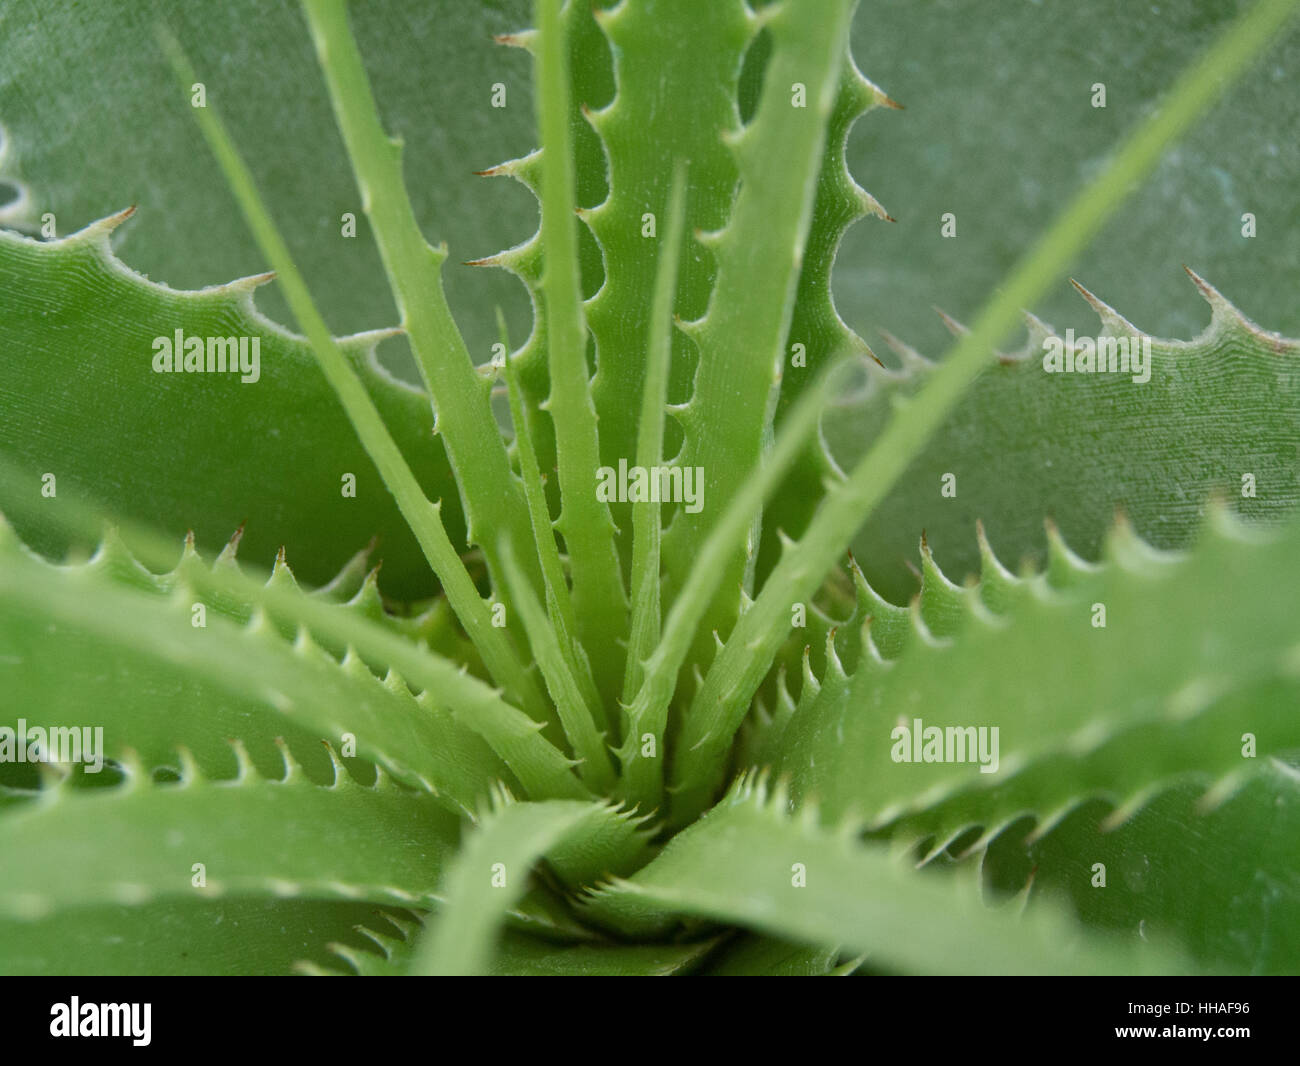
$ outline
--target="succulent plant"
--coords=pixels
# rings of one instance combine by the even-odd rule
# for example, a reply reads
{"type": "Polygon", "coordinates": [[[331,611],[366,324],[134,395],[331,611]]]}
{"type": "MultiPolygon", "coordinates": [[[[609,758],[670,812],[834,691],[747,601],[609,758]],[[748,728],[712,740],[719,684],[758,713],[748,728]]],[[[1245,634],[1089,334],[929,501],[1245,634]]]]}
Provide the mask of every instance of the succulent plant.
{"type": "MultiPolygon", "coordinates": [[[[1138,181],[1273,39],[1292,58],[1291,0],[1262,0],[1229,25],[1196,28],[1211,45],[1125,138],[1014,267],[943,357],[932,361],[882,329],[879,355],[840,317],[831,278],[848,227],[867,216],[894,221],[847,167],[850,129],[866,112],[900,106],[857,69],[849,32],[898,11],[881,0],[622,0],[617,5],[538,0],[535,28],[499,37],[532,57],[538,150],[481,172],[516,179],[541,203],[536,234],[477,263],[521,278],[533,311],[525,340],[510,336],[525,310],[503,278],[443,294],[448,247],[426,242],[430,202],[465,206],[410,162],[380,116],[392,107],[421,158],[464,171],[519,103],[512,79],[466,73],[454,54],[506,15],[492,5],[386,5],[382,17],[333,0],[303,0],[304,21],[356,186],[310,171],[322,103],[306,88],[284,11],[219,15],[181,4],[161,28],[128,5],[103,5],[80,30],[92,51],[130,32],[148,57],[120,84],[73,86],[158,111],[157,149],[213,161],[202,205],[175,232],[234,228],[233,195],[266,273],[207,288],[174,290],[132,270],[130,234],[156,225],[138,255],[181,275],[195,254],[149,213],[187,190],[149,160],[133,207],[60,235],[58,200],[80,205],[64,142],[22,136],[23,87],[63,69],[47,44],[72,9],[50,12],[24,51],[19,15],[0,15],[1,52],[17,56],[0,85],[0,172],[15,194],[0,210],[0,476],[6,520],[0,527],[0,964],[6,972],[456,973],[1282,972],[1300,969],[1299,612],[1294,601],[1300,554],[1300,343],[1259,327],[1194,272],[1212,318],[1190,342],[1153,337],[1078,284],[1101,325],[1091,338],[1029,316],[1021,350],[1000,352],[1024,308],[1041,306],[1138,181]],[[418,90],[428,74],[471,81],[478,109],[430,118],[418,90]],[[238,93],[242,65],[271,62],[285,55],[274,96],[238,93]],[[382,267],[399,325],[336,336],[331,321],[392,321],[375,292],[382,267]],[[405,62],[432,38],[449,74],[405,62]],[[259,141],[244,163],[242,118],[259,141]],[[474,309],[462,335],[451,306],[474,309]]],[[[1294,298],[1294,241],[1277,218],[1260,292],[1294,298]]],[[[956,232],[957,212],[933,220],[941,242],[956,232]]],[[[1247,142],[1282,136],[1266,114],[1247,142]]],[[[1167,266],[1161,247],[1144,248],[1147,272],[1167,266]]]]}

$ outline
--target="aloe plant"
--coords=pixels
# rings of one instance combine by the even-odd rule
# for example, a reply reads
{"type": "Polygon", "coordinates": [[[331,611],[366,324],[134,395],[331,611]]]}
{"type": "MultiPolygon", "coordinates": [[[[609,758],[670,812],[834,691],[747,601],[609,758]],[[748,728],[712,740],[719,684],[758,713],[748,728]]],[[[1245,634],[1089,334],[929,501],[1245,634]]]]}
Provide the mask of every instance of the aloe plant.
{"type": "MultiPolygon", "coordinates": [[[[501,36],[532,57],[538,150],[482,171],[519,180],[541,204],[536,234],[478,262],[522,278],[534,315],[522,342],[489,288],[463,334],[442,285],[449,249],[425,240],[426,187],[381,119],[383,54],[364,54],[344,0],[303,0],[303,21],[354,180],[327,238],[281,230],[285,191],[222,116],[255,106],[211,87],[188,19],[149,28],[166,78],[153,89],[197,128],[270,273],[192,291],[158,285],[129,267],[130,208],[63,235],[21,139],[0,170],[20,192],[0,220],[0,394],[5,402],[0,637],[5,697],[0,745],[0,953],[6,972],[197,972],[634,974],[1293,971],[1300,969],[1300,873],[1295,862],[1300,614],[1296,611],[1300,342],[1261,329],[1190,269],[1212,318],[1191,342],[1153,338],[1080,285],[1101,326],[1084,342],[1029,315],[1023,349],[999,354],[1024,308],[1038,307],[1141,178],[1287,24],[1291,0],[1262,0],[1219,34],[1017,263],[945,357],[932,361],[883,331],[885,362],[839,317],[830,282],[843,235],[858,218],[893,219],[846,168],[848,131],[869,110],[900,106],[860,72],[849,50],[854,0],[537,2],[535,28],[501,36]],[[358,230],[369,240],[362,303],[381,270],[392,296],[369,317],[397,325],[335,337],[328,320],[352,315],[345,267],[358,230]],[[1123,339],[1127,373],[1055,373],[1123,339]],[[254,293],[274,293],[299,334],[259,312],[254,293]],[[269,576],[247,564],[278,541],[269,576]],[[409,381],[389,350],[408,345],[409,381]],[[919,542],[912,578],[897,562],[919,542]]],[[[520,111],[507,83],[490,81],[491,107],[520,111]]],[[[446,41],[456,41],[466,9],[448,4],[446,41]]]]}

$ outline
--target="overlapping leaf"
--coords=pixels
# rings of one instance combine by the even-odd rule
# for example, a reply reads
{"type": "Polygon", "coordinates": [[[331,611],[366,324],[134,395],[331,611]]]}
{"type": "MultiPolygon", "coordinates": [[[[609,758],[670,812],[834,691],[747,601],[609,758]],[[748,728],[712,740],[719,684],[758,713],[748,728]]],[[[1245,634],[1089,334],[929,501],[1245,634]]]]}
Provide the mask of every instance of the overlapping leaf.
{"type": "Polygon", "coordinates": [[[1300,719],[1288,697],[1293,685],[1233,700],[1263,679],[1296,677],[1300,625],[1290,603],[1273,592],[1295,565],[1298,528],[1291,523],[1283,536],[1255,544],[1221,513],[1188,558],[1178,562],[1154,552],[1122,527],[1110,540],[1104,569],[1075,573],[1072,587],[1048,589],[1042,579],[1026,583],[1004,617],[992,616],[971,591],[964,595],[971,616],[949,640],[936,640],[918,619],[919,634],[889,663],[870,645],[850,681],[837,666],[790,716],[778,743],[778,770],[789,774],[796,797],[816,796],[832,816],[852,810],[875,825],[933,806],[956,792],[963,795],[929,825],[944,841],[987,816],[995,828],[1027,807],[1042,818],[1067,808],[1089,789],[1115,789],[1121,802],[1137,798],[1182,771],[1218,776],[1242,769],[1242,733],[1256,733],[1265,753],[1300,748],[1300,719]]]}
{"type": "MultiPolygon", "coordinates": [[[[260,315],[252,304],[252,289],[266,278],[253,278],[198,292],[178,292],[150,282],[126,268],[109,250],[109,235],[121,219],[110,217],[64,240],[42,243],[0,230],[0,402],[7,415],[0,423],[0,447],[28,470],[55,475],[55,490],[87,496],[116,513],[160,525],[178,538],[193,529],[200,546],[219,551],[235,528],[245,523],[245,550],[265,559],[286,546],[307,583],[323,584],[376,535],[381,538],[386,590],[412,600],[435,589],[420,550],[313,358],[309,345],[260,315]],[[174,342],[178,330],[185,338],[246,338],[260,347],[257,381],[241,382],[241,373],[154,373],[155,338],[174,342]],[[345,474],[355,478],[355,495],[345,495],[345,474]]],[[[445,498],[444,519],[462,541],[465,533],[446,453],[431,435],[433,418],[426,395],[383,372],[373,354],[382,334],[368,334],[339,342],[430,498],[445,498]]],[[[26,539],[43,552],[59,553],[67,546],[50,525],[27,521],[20,526],[26,539]]],[[[130,224],[159,225],[146,217],[130,224]]]]}
{"type": "Polygon", "coordinates": [[[1127,972],[1134,968],[1166,973],[1182,964],[1166,946],[1142,951],[1102,940],[1082,940],[1079,929],[1045,906],[1023,918],[1013,910],[989,910],[969,888],[948,876],[910,869],[880,846],[855,843],[852,826],[837,834],[818,827],[815,814],[790,817],[784,795],[768,796],[761,784],[747,776],[708,815],[673,839],[661,856],[630,879],[615,882],[588,897],[588,913],[633,934],[652,935],[669,929],[684,915],[748,926],[776,936],[870,953],[875,964],[931,972],[969,973],[1036,972],[1127,972]]]}

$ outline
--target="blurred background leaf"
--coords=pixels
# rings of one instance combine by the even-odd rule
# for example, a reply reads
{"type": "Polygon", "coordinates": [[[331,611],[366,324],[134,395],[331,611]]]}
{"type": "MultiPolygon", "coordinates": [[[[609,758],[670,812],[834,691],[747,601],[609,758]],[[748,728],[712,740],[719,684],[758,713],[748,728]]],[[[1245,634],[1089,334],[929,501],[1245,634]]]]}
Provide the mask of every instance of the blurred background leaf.
{"type": "MultiPolygon", "coordinates": [[[[1150,110],[1181,69],[1250,4],[1236,0],[1044,0],[992,6],[979,0],[864,0],[856,14],[852,47],[860,68],[907,108],[901,116],[873,116],[853,129],[847,154],[850,171],[899,220],[895,226],[860,225],[847,234],[837,267],[836,295],[843,316],[877,348],[881,325],[929,355],[939,356],[951,339],[930,305],[960,318],[973,316],[992,287],[1070,195],[1095,173],[1116,141],[1150,110]],[[957,216],[957,238],[942,238],[939,217],[949,210],[957,216]],[[1106,108],[1091,107],[1092,85],[1106,84],[1106,108]]],[[[1180,270],[1185,262],[1263,326],[1293,336],[1300,332],[1300,303],[1294,298],[1300,247],[1293,238],[1300,219],[1300,96],[1291,88],[1300,65],[1300,25],[1296,23],[1181,141],[1081,258],[1073,274],[1147,333],[1187,339],[1205,325],[1207,310],[1180,270]],[[1255,213],[1259,234],[1243,239],[1241,214],[1255,213]]],[[[1096,332],[1095,317],[1071,289],[1063,287],[1034,312],[1057,328],[1096,332]]]]}

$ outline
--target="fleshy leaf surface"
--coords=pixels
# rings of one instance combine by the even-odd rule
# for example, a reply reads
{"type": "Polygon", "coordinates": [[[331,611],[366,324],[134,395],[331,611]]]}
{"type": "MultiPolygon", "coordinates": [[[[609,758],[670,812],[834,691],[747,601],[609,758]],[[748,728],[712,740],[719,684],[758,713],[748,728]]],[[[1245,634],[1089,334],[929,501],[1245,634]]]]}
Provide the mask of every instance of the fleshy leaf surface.
{"type": "Polygon", "coordinates": [[[1168,973],[1184,965],[1165,947],[1142,953],[1101,940],[1082,940],[1079,929],[1046,906],[1029,915],[987,908],[972,885],[932,871],[915,871],[878,844],[857,843],[852,825],[837,833],[820,828],[813,813],[789,814],[784,794],[769,795],[748,775],[714,809],[671,841],[660,856],[631,878],[615,882],[587,897],[590,915],[648,935],[670,929],[683,914],[734,923],[780,937],[868,952],[877,964],[930,972],[961,973],[1084,973],[1129,972],[1133,967],[1168,973]]]}
{"type": "MultiPolygon", "coordinates": [[[[1300,343],[1256,327],[1209,284],[1195,278],[1210,306],[1211,320],[1189,342],[1149,337],[1088,292],[1099,315],[1083,338],[1137,339],[1150,347],[1140,372],[1046,372],[1044,341],[1066,337],[1031,319],[1025,346],[1013,356],[993,361],[854,538],[855,551],[867,576],[883,595],[904,603],[914,584],[903,563],[923,529],[939,563],[956,579],[977,568],[978,556],[970,531],[978,518],[1008,564],[1045,555],[1041,520],[1049,514],[1077,553],[1095,560],[1115,508],[1121,506],[1140,534],[1160,549],[1189,545],[1202,519],[1205,499],[1216,491],[1231,499],[1237,512],[1254,521],[1275,522],[1294,512],[1300,496],[1300,343]]],[[[868,366],[870,383],[856,399],[829,409],[823,432],[839,463],[854,463],[894,412],[932,376],[934,367],[910,351],[903,369],[895,373],[868,366]]]]}
{"type": "MultiPolygon", "coordinates": [[[[1267,753],[1300,746],[1300,725],[1287,699],[1229,699],[1261,678],[1295,678],[1300,637],[1295,611],[1275,590],[1295,565],[1300,530],[1292,522],[1281,536],[1249,535],[1220,511],[1186,559],[1156,553],[1121,525],[1110,538],[1104,568],[1078,571],[1070,588],[1049,588],[1043,578],[1026,581],[1019,602],[1003,616],[992,615],[967,589],[968,620],[945,641],[923,628],[892,663],[868,647],[851,682],[840,671],[791,716],[780,741],[779,771],[789,775],[795,797],[816,796],[832,817],[852,810],[875,826],[934,805],[952,793],[968,793],[973,822],[1011,796],[1021,805],[1037,787],[1040,814],[1047,817],[1072,798],[1072,789],[1095,788],[1109,780],[1126,801],[1181,770],[1227,773],[1241,768],[1241,733],[1257,731],[1267,753]],[[1176,757],[1146,759],[1147,744],[1171,747],[1176,757]]],[[[951,585],[940,594],[959,596],[951,585]]]]}
{"type": "MultiPolygon", "coordinates": [[[[375,536],[381,537],[385,588],[399,598],[418,599],[436,588],[417,544],[326,382],[305,339],[292,335],[257,312],[252,295],[260,277],[193,292],[176,291],[146,280],[123,265],[110,250],[109,236],[119,219],[108,218],[66,239],[43,243],[0,230],[0,404],[7,413],[0,427],[0,446],[25,468],[55,475],[57,489],[89,497],[118,513],[155,524],[179,538],[192,529],[200,546],[219,551],[235,528],[245,525],[245,550],[264,559],[286,546],[307,584],[323,584],[375,536]],[[249,367],[253,341],[258,344],[257,381],[242,382],[243,373],[155,373],[158,337],[174,346],[178,330],[183,338],[246,338],[249,367]],[[345,496],[345,474],[355,478],[355,495],[345,496]]],[[[445,499],[443,519],[463,544],[464,528],[454,481],[441,444],[433,436],[428,396],[390,376],[375,360],[374,350],[384,333],[342,339],[340,345],[428,495],[445,499]]],[[[59,553],[68,546],[46,525],[21,522],[23,537],[44,553],[59,553]]]]}

